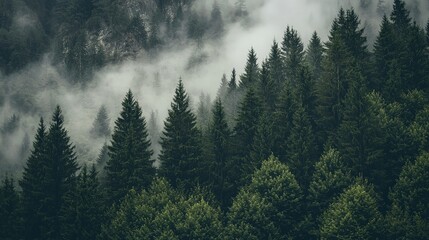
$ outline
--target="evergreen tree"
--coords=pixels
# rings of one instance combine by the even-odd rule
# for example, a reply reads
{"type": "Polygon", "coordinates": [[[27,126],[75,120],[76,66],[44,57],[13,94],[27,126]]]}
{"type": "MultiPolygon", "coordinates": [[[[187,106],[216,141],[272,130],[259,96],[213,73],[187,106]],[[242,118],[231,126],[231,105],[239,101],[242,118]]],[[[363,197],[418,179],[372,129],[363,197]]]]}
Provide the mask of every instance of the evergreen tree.
{"type": "Polygon", "coordinates": [[[224,27],[224,23],[222,18],[222,14],[219,6],[217,2],[214,2],[213,5],[209,22],[210,29],[209,32],[209,37],[212,39],[218,39],[223,36],[225,30],[224,27]]]}
{"type": "Polygon", "coordinates": [[[383,147],[385,142],[384,134],[383,134],[381,122],[377,115],[371,111],[365,86],[362,77],[359,73],[351,71],[350,76],[353,80],[350,87],[344,102],[343,120],[338,131],[338,140],[339,150],[343,157],[348,160],[349,167],[355,176],[363,176],[368,179],[377,187],[384,183],[380,178],[382,173],[386,171],[385,167],[383,147]]]}
{"type": "Polygon", "coordinates": [[[321,215],[338,196],[354,181],[350,173],[344,165],[344,161],[340,156],[339,152],[335,148],[328,147],[322,155],[319,161],[315,165],[315,169],[309,186],[308,195],[309,212],[313,221],[313,226],[310,231],[310,234],[319,239],[319,226],[321,218],[321,215]]]}
{"type": "Polygon", "coordinates": [[[212,113],[212,119],[210,128],[210,140],[212,148],[212,152],[211,154],[213,158],[210,165],[211,181],[213,185],[213,191],[223,205],[224,207],[229,199],[231,189],[234,183],[231,183],[229,174],[231,169],[235,169],[230,160],[231,157],[229,144],[231,143],[231,133],[229,129],[221,100],[219,98],[215,103],[212,113]]]}
{"type": "Polygon", "coordinates": [[[92,127],[91,132],[92,136],[97,137],[102,137],[106,138],[110,136],[111,133],[109,125],[109,118],[108,116],[106,106],[102,105],[99,110],[93,124],[93,129],[92,127]]]}
{"type": "Polygon", "coordinates": [[[276,106],[274,114],[274,124],[275,129],[273,138],[276,143],[275,148],[273,152],[279,158],[282,163],[287,163],[288,159],[287,154],[288,156],[288,139],[290,135],[292,129],[293,123],[293,115],[295,111],[295,99],[292,92],[292,89],[289,83],[286,83],[283,89],[282,89],[280,98],[276,106]]]}
{"type": "Polygon", "coordinates": [[[0,187],[0,216],[2,216],[0,219],[0,230],[2,239],[22,239],[22,221],[20,203],[20,199],[18,193],[15,188],[13,179],[6,176],[2,183],[0,187]]]}
{"type": "Polygon", "coordinates": [[[197,110],[197,125],[200,130],[202,133],[206,133],[208,129],[209,125],[210,112],[211,106],[211,102],[210,95],[202,93],[201,93],[197,110]]]}
{"type": "Polygon", "coordinates": [[[44,164],[40,166],[42,170],[41,193],[41,201],[40,212],[42,217],[41,238],[46,239],[59,239],[61,235],[63,223],[63,214],[60,210],[63,208],[66,194],[74,189],[76,181],[76,173],[79,168],[76,159],[75,151],[67,132],[64,127],[64,118],[61,110],[58,105],[54,112],[49,130],[46,139],[46,146],[44,164]]]}
{"type": "Polygon", "coordinates": [[[231,78],[228,84],[228,88],[229,92],[232,92],[236,90],[237,88],[236,71],[234,67],[231,74],[231,78]]]}
{"type": "Polygon", "coordinates": [[[265,61],[262,64],[262,68],[260,76],[260,79],[256,89],[257,91],[258,96],[261,102],[263,110],[268,113],[270,113],[274,110],[277,99],[277,95],[278,95],[275,83],[274,82],[270,75],[268,63],[269,62],[265,61]]]}
{"type": "Polygon", "coordinates": [[[428,215],[429,208],[427,200],[427,197],[429,193],[429,173],[429,153],[424,153],[413,163],[410,162],[406,165],[404,167],[396,184],[392,190],[390,197],[392,202],[392,207],[388,214],[387,219],[391,236],[397,239],[426,239],[429,233],[429,213],[428,215]]]}
{"type": "Polygon", "coordinates": [[[268,159],[269,156],[274,152],[276,141],[274,132],[275,128],[273,120],[273,116],[268,113],[263,113],[259,121],[254,139],[252,150],[250,156],[253,162],[257,163],[264,159],[268,159]]]}
{"type": "Polygon", "coordinates": [[[337,18],[335,18],[330,31],[329,40],[326,44],[326,58],[323,76],[317,87],[318,97],[318,113],[320,117],[317,122],[322,132],[320,138],[324,139],[328,138],[330,142],[334,141],[336,130],[341,122],[342,112],[342,103],[348,90],[348,87],[352,79],[346,77],[351,66],[357,69],[362,75],[365,81],[368,69],[366,65],[369,61],[366,45],[366,39],[363,35],[364,30],[359,27],[360,22],[354,10],[346,10],[340,9],[337,18]]]}
{"type": "Polygon", "coordinates": [[[106,166],[107,180],[107,188],[109,196],[111,202],[117,202],[123,198],[131,188],[141,189],[150,185],[156,170],[152,167],[153,161],[151,157],[153,153],[150,149],[151,142],[148,138],[148,133],[146,125],[146,121],[142,114],[142,111],[138,103],[135,99],[131,91],[128,91],[122,103],[122,109],[119,117],[115,122],[115,126],[111,144],[108,148],[109,150],[109,159],[106,166]]]}
{"type": "Polygon", "coordinates": [[[294,84],[297,82],[298,74],[304,59],[304,46],[299,35],[297,31],[291,27],[287,26],[283,39],[282,44],[282,50],[283,58],[285,66],[286,77],[294,84]]]}
{"type": "Polygon", "coordinates": [[[64,205],[62,210],[64,213],[62,230],[61,234],[63,239],[95,239],[100,231],[100,227],[103,220],[103,199],[97,178],[97,174],[94,164],[89,171],[86,165],[85,165],[77,178],[76,188],[66,194],[64,205]]]}
{"type": "Polygon", "coordinates": [[[322,217],[322,222],[320,228],[321,239],[362,239],[381,238],[382,224],[382,217],[377,207],[377,202],[365,185],[359,184],[355,184],[342,193],[339,198],[334,201],[324,213],[322,217]]]}
{"type": "Polygon", "coordinates": [[[322,43],[320,37],[316,34],[318,33],[314,32],[311,38],[308,46],[305,53],[305,60],[313,77],[316,81],[320,79],[322,71],[322,67],[323,51],[324,51],[322,43]]]}
{"type": "MultiPolygon", "coordinates": [[[[282,54],[277,42],[273,41],[268,60],[268,68],[270,75],[271,80],[273,81],[275,86],[277,89],[281,89],[283,87],[286,77],[285,78],[284,66],[281,54],[282,54]]],[[[277,96],[275,96],[275,99],[277,99],[277,96]]]]}
{"type": "Polygon", "coordinates": [[[223,74],[221,81],[221,83],[217,92],[217,98],[222,99],[220,100],[225,101],[226,99],[227,94],[228,90],[228,81],[226,77],[226,74],[223,74]]]}
{"type": "Polygon", "coordinates": [[[256,85],[256,84],[259,80],[259,69],[257,61],[258,60],[255,52],[253,48],[253,46],[248,53],[247,62],[245,68],[245,72],[240,77],[240,88],[245,89],[256,85]]]}
{"type": "MultiPolygon", "coordinates": [[[[260,116],[261,112],[261,106],[259,101],[255,93],[251,87],[247,92],[241,105],[238,114],[237,123],[234,129],[234,155],[236,162],[240,167],[240,172],[234,174],[237,178],[239,183],[244,183],[248,179],[250,175],[258,166],[260,162],[252,162],[249,156],[253,146],[254,140],[256,134],[260,116]]],[[[236,184],[236,188],[240,184],[236,184]]]]}
{"type": "Polygon", "coordinates": [[[27,161],[22,178],[19,182],[22,192],[22,203],[24,231],[24,239],[36,239],[41,238],[41,230],[42,214],[39,209],[41,208],[42,200],[44,196],[43,191],[44,191],[42,183],[44,176],[43,170],[46,163],[46,145],[47,131],[42,118],[41,118],[33,144],[33,148],[30,156],[27,161]]]}
{"type": "Polygon", "coordinates": [[[240,235],[250,239],[281,239],[293,237],[300,218],[299,214],[300,210],[300,203],[302,196],[301,190],[293,175],[289,170],[287,166],[279,162],[275,157],[271,156],[267,160],[263,162],[261,168],[254,173],[250,184],[242,189],[235,199],[228,215],[229,224],[227,232],[231,238],[236,238],[240,235]]]}
{"type": "Polygon", "coordinates": [[[160,175],[164,177],[174,186],[179,186],[188,190],[194,186],[199,182],[207,179],[206,172],[201,159],[202,151],[199,139],[200,134],[196,126],[196,117],[192,112],[189,105],[189,98],[183,86],[182,80],[180,80],[175,91],[175,95],[171,104],[171,108],[168,112],[168,116],[165,122],[164,130],[161,137],[161,142],[162,149],[159,157],[161,164],[159,171],[160,175]]]}
{"type": "Polygon", "coordinates": [[[311,177],[316,156],[315,152],[316,146],[314,135],[308,115],[302,104],[298,103],[293,114],[292,126],[290,134],[287,141],[287,162],[298,181],[302,189],[307,189],[311,177]]]}

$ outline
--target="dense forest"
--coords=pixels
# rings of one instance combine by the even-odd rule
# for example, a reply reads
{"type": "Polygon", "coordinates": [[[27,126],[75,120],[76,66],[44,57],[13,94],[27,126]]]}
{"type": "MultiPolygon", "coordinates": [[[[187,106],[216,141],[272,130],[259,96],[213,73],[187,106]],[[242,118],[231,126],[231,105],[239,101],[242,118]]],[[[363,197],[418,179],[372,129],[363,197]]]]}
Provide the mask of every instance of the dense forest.
{"type": "MultiPolygon", "coordinates": [[[[106,139],[97,159],[90,164],[79,161],[76,146],[65,126],[65,113],[68,109],[57,106],[49,120],[40,118],[35,136],[28,136],[23,144],[30,152],[21,175],[7,174],[0,183],[0,239],[429,239],[429,22],[423,27],[412,18],[407,3],[401,0],[394,0],[392,11],[383,17],[374,43],[369,43],[358,15],[353,8],[341,8],[332,23],[326,43],[315,31],[306,46],[294,26],[286,26],[282,41],[273,41],[268,56],[260,61],[254,48],[249,49],[243,74],[232,68],[230,76],[223,75],[215,100],[202,93],[198,106],[194,106],[186,89],[186,79],[179,78],[162,130],[158,126],[157,114],[153,111],[147,121],[142,107],[131,89],[125,93],[112,130],[109,125],[109,113],[105,106],[100,107],[90,131],[92,138],[106,139]]],[[[222,38],[224,22],[242,21],[246,25],[247,13],[244,1],[238,1],[229,12],[222,12],[215,3],[208,17],[199,15],[190,7],[193,1],[139,1],[140,5],[122,9],[116,0],[36,0],[0,1],[0,66],[3,73],[18,71],[50,48],[59,67],[69,74],[71,81],[90,83],[92,73],[102,66],[144,53],[153,56],[174,41],[182,42],[193,41],[196,45],[222,38]],[[12,17],[14,12],[30,10],[40,21],[27,32],[17,30],[12,17]],[[123,9],[135,9],[130,14],[123,9]]],[[[1,134],[6,135],[16,127],[19,117],[14,115],[1,129],[1,134]]]]}

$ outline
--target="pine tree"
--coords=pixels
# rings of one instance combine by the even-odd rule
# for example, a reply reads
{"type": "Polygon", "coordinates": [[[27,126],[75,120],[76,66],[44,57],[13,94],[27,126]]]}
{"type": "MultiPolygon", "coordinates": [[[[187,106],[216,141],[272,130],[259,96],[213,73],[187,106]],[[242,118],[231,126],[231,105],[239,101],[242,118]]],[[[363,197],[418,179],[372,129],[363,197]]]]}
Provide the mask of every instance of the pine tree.
{"type": "Polygon", "coordinates": [[[54,112],[49,130],[46,139],[46,148],[44,164],[41,166],[43,177],[42,176],[41,189],[42,193],[40,201],[41,203],[40,209],[42,220],[41,236],[45,239],[59,239],[62,231],[63,220],[62,222],[63,213],[60,211],[64,205],[65,197],[66,193],[74,189],[76,181],[76,173],[79,168],[76,159],[75,151],[67,132],[63,125],[64,119],[61,109],[58,105],[54,112]]]}
{"type": "Polygon", "coordinates": [[[94,164],[89,171],[86,165],[85,165],[77,178],[76,189],[73,190],[67,193],[65,197],[65,202],[62,210],[64,213],[62,230],[61,235],[64,239],[95,239],[100,231],[100,227],[103,220],[103,199],[97,178],[97,174],[94,164]]]}
{"type": "Polygon", "coordinates": [[[411,19],[409,16],[409,11],[405,8],[405,4],[404,1],[400,0],[394,0],[393,9],[393,10],[390,17],[393,22],[397,27],[402,28],[407,28],[411,23],[411,19]]]}
{"type": "Polygon", "coordinates": [[[110,136],[111,133],[109,125],[109,118],[108,116],[106,106],[102,105],[99,110],[93,124],[93,128],[91,130],[91,135],[94,137],[102,137],[106,138],[110,136]]]}
{"type": "Polygon", "coordinates": [[[226,74],[223,74],[221,81],[221,83],[217,92],[217,98],[222,99],[220,100],[225,101],[226,99],[227,94],[228,90],[228,82],[226,76],[226,74]]]}
{"type": "Polygon", "coordinates": [[[358,72],[352,71],[348,73],[352,80],[350,88],[344,101],[344,105],[343,120],[338,131],[338,140],[339,150],[343,157],[348,161],[350,169],[355,176],[362,176],[369,179],[377,187],[384,182],[375,180],[380,177],[381,171],[385,171],[383,157],[384,156],[383,147],[385,140],[383,134],[381,122],[371,111],[364,83],[361,75],[358,72]]]}
{"type": "Polygon", "coordinates": [[[0,187],[0,216],[2,216],[0,219],[0,227],[1,237],[4,239],[22,239],[22,220],[20,204],[20,198],[15,188],[13,179],[6,176],[2,183],[0,187]]]}
{"type": "Polygon", "coordinates": [[[300,204],[302,197],[302,192],[297,182],[287,166],[279,162],[275,157],[272,156],[263,162],[261,168],[254,173],[250,184],[242,189],[235,199],[228,215],[229,224],[227,231],[230,238],[245,237],[251,239],[282,239],[290,237],[294,237],[295,229],[300,218],[300,204]]]}
{"type": "Polygon", "coordinates": [[[252,162],[249,156],[253,146],[254,140],[256,134],[260,116],[261,112],[261,106],[259,101],[255,93],[251,87],[247,92],[242,103],[241,103],[238,114],[237,123],[234,129],[234,156],[241,169],[239,173],[235,173],[235,175],[238,179],[238,182],[243,183],[248,179],[250,175],[254,170],[261,162],[252,162]]]}
{"type": "Polygon", "coordinates": [[[276,145],[275,133],[275,128],[272,114],[264,113],[260,118],[254,139],[252,150],[250,156],[253,162],[258,163],[262,161],[260,160],[267,159],[273,153],[276,145]]]}
{"type": "Polygon", "coordinates": [[[236,90],[237,88],[236,71],[234,67],[231,74],[231,78],[228,84],[228,88],[229,92],[232,92],[236,90]]]}
{"type": "Polygon", "coordinates": [[[200,130],[202,133],[206,133],[208,129],[209,123],[211,104],[211,102],[210,95],[203,93],[201,93],[197,110],[197,116],[196,114],[197,120],[197,125],[200,130]]]}
{"type": "Polygon", "coordinates": [[[111,143],[109,147],[109,159],[106,166],[107,180],[107,186],[109,197],[111,202],[118,202],[124,197],[131,188],[140,189],[149,186],[155,173],[155,170],[152,165],[153,161],[151,157],[153,153],[150,149],[151,142],[148,138],[148,133],[146,125],[146,121],[142,114],[142,110],[133,95],[131,91],[128,91],[122,103],[122,109],[119,117],[116,121],[111,143]]]}
{"type": "Polygon", "coordinates": [[[248,53],[247,62],[245,68],[245,72],[240,77],[240,88],[245,89],[256,85],[256,84],[259,80],[259,69],[257,61],[258,60],[255,52],[253,48],[253,46],[248,53]]]}
{"type": "Polygon", "coordinates": [[[381,238],[382,224],[382,216],[377,207],[377,203],[374,196],[372,196],[371,191],[365,185],[359,184],[355,184],[349,188],[336,199],[323,214],[320,230],[321,239],[362,239],[381,238]]]}
{"type": "Polygon", "coordinates": [[[275,86],[277,89],[281,89],[283,87],[286,77],[285,78],[284,66],[281,54],[281,50],[278,45],[277,41],[273,41],[268,60],[268,68],[270,75],[271,80],[273,81],[275,86]]]}
{"type": "Polygon", "coordinates": [[[231,133],[227,124],[224,110],[220,98],[215,103],[212,113],[212,119],[210,128],[210,140],[212,148],[212,153],[211,154],[213,158],[210,165],[211,179],[213,191],[223,205],[224,207],[229,200],[231,188],[234,184],[229,181],[230,178],[229,173],[234,167],[230,160],[231,156],[229,144],[231,143],[231,133]]]}
{"type": "Polygon", "coordinates": [[[159,171],[160,175],[164,177],[174,186],[182,187],[187,190],[191,189],[196,184],[201,181],[207,179],[201,157],[202,153],[199,138],[200,134],[196,126],[196,117],[192,112],[189,105],[189,98],[184,88],[182,81],[180,79],[178,85],[175,91],[175,95],[171,104],[171,108],[168,112],[168,116],[165,122],[164,130],[161,137],[161,143],[162,149],[159,157],[161,164],[159,171]]]}
{"type": "Polygon", "coordinates": [[[42,216],[39,210],[41,207],[43,196],[42,181],[44,178],[43,170],[46,163],[46,144],[47,132],[42,118],[41,118],[33,144],[33,148],[30,156],[27,161],[26,165],[24,168],[23,176],[19,183],[22,190],[22,198],[23,222],[25,226],[24,231],[24,239],[41,238],[41,228],[42,216]]]}
{"type": "Polygon", "coordinates": [[[296,177],[302,189],[307,189],[311,177],[316,156],[315,151],[317,149],[313,131],[311,125],[308,114],[300,102],[296,106],[295,111],[293,115],[292,126],[291,130],[290,135],[287,140],[287,162],[291,170],[296,177]]]}
{"type": "Polygon", "coordinates": [[[318,33],[314,32],[310,40],[309,44],[305,53],[305,60],[308,66],[313,78],[317,81],[316,82],[320,79],[322,71],[322,62],[324,49],[320,38],[317,34],[318,33]]]}
{"type": "Polygon", "coordinates": [[[256,90],[264,111],[268,113],[271,113],[274,109],[276,104],[277,98],[278,93],[277,92],[276,86],[270,75],[268,63],[269,62],[265,61],[262,64],[262,68],[259,81],[256,90]]]}
{"type": "Polygon", "coordinates": [[[331,142],[335,140],[335,133],[341,121],[342,113],[342,104],[351,82],[347,77],[347,73],[350,67],[356,68],[362,75],[366,83],[367,72],[369,68],[365,65],[369,62],[366,44],[366,39],[363,35],[364,30],[359,27],[360,22],[354,10],[346,10],[340,9],[337,18],[335,18],[330,31],[329,40],[326,44],[326,59],[323,76],[317,87],[318,97],[318,113],[320,117],[318,121],[318,125],[322,131],[319,138],[326,139],[331,142]]]}
{"type": "Polygon", "coordinates": [[[427,197],[429,193],[429,173],[429,153],[424,153],[413,163],[409,162],[403,169],[398,180],[391,193],[390,198],[392,202],[392,207],[388,214],[387,219],[391,237],[395,237],[397,239],[426,239],[429,233],[429,221],[428,212],[429,206],[427,201],[427,197]]]}
{"type": "Polygon", "coordinates": [[[318,231],[321,218],[321,215],[338,196],[347,188],[348,188],[353,181],[350,171],[348,171],[338,151],[334,148],[328,147],[322,155],[319,161],[315,165],[315,169],[309,186],[308,195],[309,212],[313,221],[313,226],[309,233],[319,239],[319,231],[318,231]]]}
{"type": "Polygon", "coordinates": [[[287,26],[283,39],[282,44],[282,54],[285,66],[286,77],[294,84],[297,82],[298,74],[304,59],[304,46],[299,35],[297,31],[291,27],[287,26]]]}
{"type": "Polygon", "coordinates": [[[293,123],[293,115],[295,111],[295,100],[290,83],[286,83],[283,89],[282,89],[280,98],[276,106],[274,114],[274,124],[275,129],[273,138],[275,142],[273,153],[279,158],[282,163],[287,163],[288,148],[287,146],[289,137],[292,129],[293,123]]]}

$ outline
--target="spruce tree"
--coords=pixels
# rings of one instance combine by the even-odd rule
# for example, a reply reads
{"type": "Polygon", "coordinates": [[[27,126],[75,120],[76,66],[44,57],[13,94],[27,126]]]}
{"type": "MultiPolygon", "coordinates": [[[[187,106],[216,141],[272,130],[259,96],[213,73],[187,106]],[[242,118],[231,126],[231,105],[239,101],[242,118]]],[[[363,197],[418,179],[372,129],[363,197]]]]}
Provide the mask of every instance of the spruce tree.
{"type": "Polygon", "coordinates": [[[65,202],[62,210],[64,213],[62,230],[61,235],[64,239],[95,239],[99,232],[101,224],[104,219],[103,214],[104,209],[103,206],[103,198],[97,177],[97,173],[94,164],[90,169],[85,165],[77,178],[76,189],[73,190],[67,193],[65,197],[65,202]]]}
{"type": "MultiPolygon", "coordinates": [[[[284,66],[281,54],[282,54],[277,42],[273,41],[270,52],[268,60],[268,68],[271,80],[274,82],[275,88],[280,89],[283,87],[286,78],[285,75],[284,66]]],[[[275,99],[277,99],[277,96],[275,96],[275,99]]]]}
{"type": "Polygon", "coordinates": [[[387,219],[391,237],[398,239],[426,239],[429,233],[429,217],[428,213],[429,205],[426,197],[429,195],[429,153],[424,153],[415,160],[415,162],[410,162],[405,165],[390,195],[392,206],[388,214],[387,219]]]}
{"type": "MultiPolygon", "coordinates": [[[[235,174],[236,177],[238,177],[238,182],[242,184],[249,179],[251,173],[256,169],[260,162],[253,162],[250,157],[250,153],[252,149],[261,113],[261,106],[259,100],[251,87],[247,92],[242,103],[241,103],[238,114],[237,123],[234,129],[234,157],[240,167],[240,172],[235,174]]],[[[262,158],[260,161],[262,162],[262,158]]]]}
{"type": "Polygon", "coordinates": [[[313,78],[317,81],[320,79],[322,71],[322,67],[323,51],[324,51],[322,43],[320,37],[316,34],[318,33],[314,32],[311,38],[308,46],[305,53],[305,60],[308,66],[313,78]]]}
{"type": "Polygon", "coordinates": [[[164,124],[165,124],[161,139],[161,145],[162,149],[159,157],[161,164],[159,171],[160,176],[164,177],[174,186],[178,186],[188,190],[201,181],[207,180],[206,170],[202,162],[202,153],[200,139],[200,133],[196,126],[196,118],[189,105],[189,98],[184,88],[182,80],[179,80],[171,106],[171,108],[168,112],[168,116],[164,124]]]}
{"type": "Polygon", "coordinates": [[[282,44],[282,53],[285,66],[286,77],[294,84],[297,82],[298,74],[304,59],[304,46],[299,35],[297,31],[291,27],[287,26],[283,39],[282,44]]]}
{"type": "Polygon", "coordinates": [[[42,218],[41,237],[45,239],[59,239],[61,235],[63,222],[63,214],[60,210],[64,207],[65,196],[69,191],[73,191],[76,181],[76,173],[79,168],[76,159],[75,151],[67,131],[64,127],[64,118],[61,110],[58,105],[54,112],[48,133],[46,139],[46,148],[44,164],[41,167],[43,176],[41,183],[41,203],[40,210],[42,218]]]}
{"type": "Polygon", "coordinates": [[[384,175],[383,171],[386,171],[385,167],[383,147],[385,140],[381,122],[376,113],[371,111],[365,85],[362,77],[357,71],[350,71],[349,75],[352,80],[350,88],[344,101],[344,105],[343,120],[338,131],[338,142],[339,150],[343,157],[348,160],[349,166],[355,176],[363,175],[366,178],[378,188],[384,182],[379,178],[384,175]]]}
{"type": "Polygon", "coordinates": [[[348,188],[353,181],[350,171],[348,171],[340,154],[335,148],[328,147],[315,165],[308,192],[308,208],[313,224],[309,233],[319,239],[319,231],[318,231],[321,218],[321,215],[338,196],[347,188],[348,188]]]}
{"type": "Polygon", "coordinates": [[[317,148],[311,124],[309,119],[308,114],[300,102],[296,106],[295,111],[293,115],[292,126],[290,134],[287,141],[287,162],[295,176],[302,189],[307,189],[311,177],[316,156],[315,152],[317,148]]]}
{"type": "Polygon", "coordinates": [[[382,225],[382,216],[378,209],[376,200],[369,189],[364,184],[355,184],[349,188],[336,199],[323,214],[320,229],[320,233],[321,239],[376,239],[381,238],[382,225]]]}
{"type": "Polygon", "coordinates": [[[137,101],[129,89],[122,103],[122,109],[119,117],[116,121],[111,143],[109,147],[109,159],[106,166],[107,180],[107,188],[109,197],[111,203],[120,201],[127,193],[132,188],[141,189],[149,186],[155,173],[151,157],[153,153],[150,149],[151,145],[148,135],[145,117],[142,114],[142,110],[137,101]]]}
{"type": "Polygon", "coordinates": [[[230,189],[233,187],[234,183],[230,182],[230,178],[229,174],[234,174],[229,170],[234,169],[234,164],[230,162],[231,156],[230,150],[231,138],[231,133],[229,129],[221,100],[219,98],[215,103],[212,113],[212,119],[210,128],[210,139],[212,150],[212,160],[209,167],[212,175],[211,179],[213,191],[223,205],[225,206],[229,199],[230,195],[230,189]]]}
{"type": "Polygon", "coordinates": [[[111,133],[109,125],[109,119],[106,108],[103,104],[103,106],[101,106],[98,112],[93,124],[93,128],[91,130],[91,135],[94,137],[102,137],[106,138],[110,136],[111,133]]]}
{"type": "Polygon", "coordinates": [[[240,88],[245,89],[256,85],[256,84],[259,80],[259,69],[257,61],[258,60],[255,52],[253,48],[253,46],[248,53],[247,62],[245,68],[245,72],[240,77],[240,88]]]}
{"type": "Polygon", "coordinates": [[[22,197],[23,223],[25,226],[23,234],[24,234],[24,239],[41,238],[41,228],[42,216],[40,210],[43,197],[42,181],[44,177],[44,167],[46,163],[46,145],[47,131],[42,117],[40,121],[33,144],[33,148],[30,156],[27,161],[22,178],[19,182],[22,192],[22,197]]]}
{"type": "Polygon", "coordinates": [[[22,227],[27,227],[24,225],[22,225],[22,220],[20,204],[20,198],[15,188],[13,179],[7,176],[6,176],[2,182],[0,188],[0,216],[2,216],[0,219],[0,230],[2,239],[22,239],[22,227]]]}
{"type": "Polygon", "coordinates": [[[276,104],[277,98],[278,93],[277,92],[276,86],[272,78],[271,79],[268,63],[268,61],[264,61],[262,64],[262,68],[260,76],[260,80],[256,86],[257,93],[262,105],[263,110],[268,113],[271,113],[274,109],[276,104]]]}

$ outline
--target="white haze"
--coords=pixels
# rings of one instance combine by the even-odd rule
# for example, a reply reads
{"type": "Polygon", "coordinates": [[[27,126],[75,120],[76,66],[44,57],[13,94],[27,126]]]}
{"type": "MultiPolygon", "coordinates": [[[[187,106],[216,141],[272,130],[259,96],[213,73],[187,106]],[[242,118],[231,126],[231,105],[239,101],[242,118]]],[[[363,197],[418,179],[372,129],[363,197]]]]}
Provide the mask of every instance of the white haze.
{"type": "MultiPolygon", "coordinates": [[[[50,64],[50,57],[48,53],[41,61],[30,65],[20,72],[7,76],[1,76],[0,95],[5,96],[5,103],[0,109],[0,125],[15,113],[21,117],[19,131],[7,138],[0,138],[0,149],[5,155],[5,159],[0,159],[0,167],[11,165],[18,168],[24,165],[26,159],[14,159],[18,152],[25,134],[30,135],[30,143],[34,140],[34,136],[40,116],[49,124],[53,110],[57,104],[61,106],[66,120],[65,125],[77,149],[79,162],[94,162],[106,139],[92,140],[89,133],[100,105],[105,105],[109,112],[111,129],[121,109],[121,102],[127,90],[131,89],[142,107],[147,122],[152,111],[158,111],[161,129],[172,99],[179,76],[183,79],[185,86],[195,105],[201,92],[209,93],[214,100],[222,76],[225,72],[228,77],[233,67],[240,75],[243,71],[248,52],[252,46],[255,50],[260,62],[268,56],[273,40],[281,42],[284,30],[288,25],[297,29],[306,45],[313,32],[317,31],[322,40],[326,41],[331,24],[340,7],[349,8],[352,4],[362,18],[362,24],[368,27],[366,31],[371,42],[377,34],[381,18],[376,12],[377,1],[371,1],[373,12],[359,12],[358,1],[319,0],[248,0],[247,5],[251,24],[236,23],[225,26],[226,34],[222,40],[213,42],[208,41],[201,47],[191,43],[178,47],[173,46],[160,53],[157,58],[147,57],[145,53],[135,60],[129,60],[117,65],[106,66],[94,75],[94,79],[85,88],[71,85],[64,79],[57,69],[50,64]],[[31,112],[24,114],[11,107],[10,97],[16,93],[32,96],[32,100],[29,104],[31,112]],[[207,56],[201,64],[189,69],[189,60],[197,56],[207,56]],[[154,80],[159,73],[160,87],[155,87],[154,80]]],[[[194,8],[209,15],[213,1],[200,1],[194,8]]],[[[222,9],[232,6],[225,1],[218,0],[222,9]]],[[[421,0],[420,9],[428,9],[427,1],[421,0]]],[[[389,15],[392,0],[386,2],[389,15]]],[[[18,18],[21,24],[25,24],[26,18],[18,18]]],[[[425,22],[424,18],[419,20],[420,24],[425,22]]]]}

